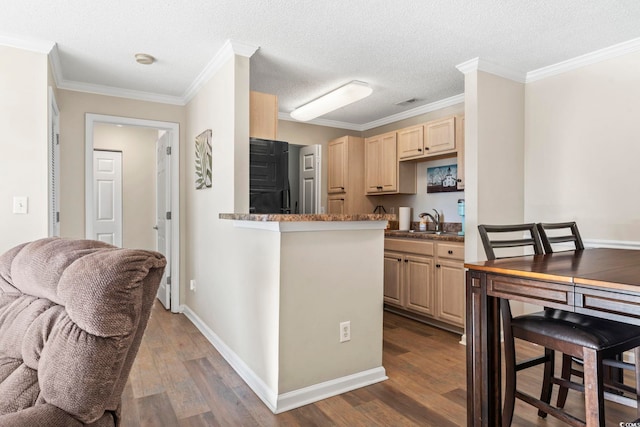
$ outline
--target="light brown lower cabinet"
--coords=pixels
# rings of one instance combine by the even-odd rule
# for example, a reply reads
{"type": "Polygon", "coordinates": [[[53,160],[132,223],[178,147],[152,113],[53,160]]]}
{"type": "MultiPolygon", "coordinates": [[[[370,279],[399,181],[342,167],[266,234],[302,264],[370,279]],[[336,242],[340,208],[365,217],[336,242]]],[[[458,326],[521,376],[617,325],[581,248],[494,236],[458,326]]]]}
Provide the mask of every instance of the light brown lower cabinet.
{"type": "Polygon", "coordinates": [[[405,310],[409,313],[417,313],[427,320],[431,319],[459,328],[464,328],[465,298],[464,261],[464,243],[413,239],[385,238],[384,267],[384,300],[387,305],[405,310]]]}

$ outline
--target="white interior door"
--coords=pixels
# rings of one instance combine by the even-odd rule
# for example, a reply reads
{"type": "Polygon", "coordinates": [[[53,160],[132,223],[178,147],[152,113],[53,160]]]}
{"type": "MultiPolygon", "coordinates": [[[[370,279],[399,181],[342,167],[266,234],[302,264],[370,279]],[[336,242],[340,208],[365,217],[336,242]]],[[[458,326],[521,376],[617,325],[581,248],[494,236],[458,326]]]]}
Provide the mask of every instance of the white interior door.
{"type": "Polygon", "coordinates": [[[320,208],[321,184],[321,145],[309,145],[301,148],[299,157],[300,171],[299,199],[300,207],[300,213],[305,214],[319,213],[320,208]]]}
{"type": "Polygon", "coordinates": [[[157,295],[157,297],[166,309],[170,309],[171,293],[171,264],[170,260],[171,248],[171,234],[168,232],[171,219],[171,211],[170,180],[171,176],[170,163],[170,136],[168,132],[162,131],[156,143],[156,158],[157,164],[156,175],[156,198],[157,202],[156,211],[156,224],[155,228],[157,232],[157,251],[161,253],[167,258],[167,262],[157,295]]]}
{"type": "Polygon", "coordinates": [[[122,152],[94,150],[93,169],[93,223],[91,239],[99,240],[120,247],[122,246],[122,152]]]}

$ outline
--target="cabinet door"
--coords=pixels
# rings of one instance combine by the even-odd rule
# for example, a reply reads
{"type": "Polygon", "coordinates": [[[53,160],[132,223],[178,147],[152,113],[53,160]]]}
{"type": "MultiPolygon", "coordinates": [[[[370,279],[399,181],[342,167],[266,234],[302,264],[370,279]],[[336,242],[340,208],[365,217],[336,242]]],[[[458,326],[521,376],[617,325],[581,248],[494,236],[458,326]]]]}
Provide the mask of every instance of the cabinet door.
{"type": "Polygon", "coordinates": [[[380,183],[383,192],[396,192],[398,189],[398,170],[397,147],[397,143],[396,132],[381,135],[381,153],[382,158],[380,170],[380,183]]]}
{"type": "Polygon", "coordinates": [[[434,263],[433,258],[410,255],[406,255],[404,259],[403,278],[403,282],[407,291],[406,300],[406,308],[428,315],[435,316],[434,303],[434,275],[433,271],[434,263]]]}
{"type": "Polygon", "coordinates": [[[369,194],[381,192],[383,189],[380,179],[380,172],[382,168],[383,152],[382,140],[381,136],[377,136],[365,139],[365,192],[369,194]]]}
{"type": "Polygon", "coordinates": [[[278,106],[277,96],[269,94],[252,91],[250,93],[250,137],[272,140],[277,140],[278,106]]]}
{"type": "Polygon", "coordinates": [[[402,278],[401,274],[402,268],[402,255],[398,253],[389,251],[384,251],[384,301],[398,306],[402,306],[402,290],[401,283],[402,278]]]}
{"type": "Polygon", "coordinates": [[[437,297],[437,310],[436,317],[443,321],[457,326],[464,327],[465,313],[465,276],[464,265],[463,261],[439,260],[436,266],[436,281],[437,287],[436,291],[437,297]]]}
{"type": "Polygon", "coordinates": [[[328,147],[328,175],[327,179],[328,185],[327,193],[335,193],[344,192],[347,186],[347,164],[348,160],[347,155],[347,138],[345,137],[329,142],[328,147]]]}
{"type": "Polygon", "coordinates": [[[414,126],[397,131],[398,151],[398,157],[400,160],[418,157],[424,155],[424,125],[417,125],[419,126],[414,126]]]}
{"type": "Polygon", "coordinates": [[[456,149],[455,148],[455,117],[450,117],[445,119],[428,122],[425,126],[425,150],[427,150],[427,155],[456,149]]]}
{"type": "Polygon", "coordinates": [[[338,196],[334,196],[328,197],[328,209],[327,214],[345,214],[345,195],[340,195],[338,196]]]}

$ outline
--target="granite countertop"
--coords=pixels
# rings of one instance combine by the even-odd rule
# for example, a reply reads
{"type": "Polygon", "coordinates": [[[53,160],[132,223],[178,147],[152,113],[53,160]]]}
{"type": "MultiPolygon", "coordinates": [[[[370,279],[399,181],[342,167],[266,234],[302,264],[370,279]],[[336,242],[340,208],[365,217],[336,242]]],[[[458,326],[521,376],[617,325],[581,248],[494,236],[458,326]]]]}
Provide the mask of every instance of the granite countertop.
{"type": "Polygon", "coordinates": [[[464,242],[464,236],[457,235],[457,232],[446,232],[439,234],[420,232],[393,230],[385,230],[385,237],[397,238],[418,239],[434,240],[456,242],[464,242]]]}
{"type": "Polygon", "coordinates": [[[393,214],[303,214],[258,214],[236,213],[220,213],[218,218],[222,219],[244,221],[277,222],[285,222],[338,221],[396,221],[397,217],[393,214]]]}

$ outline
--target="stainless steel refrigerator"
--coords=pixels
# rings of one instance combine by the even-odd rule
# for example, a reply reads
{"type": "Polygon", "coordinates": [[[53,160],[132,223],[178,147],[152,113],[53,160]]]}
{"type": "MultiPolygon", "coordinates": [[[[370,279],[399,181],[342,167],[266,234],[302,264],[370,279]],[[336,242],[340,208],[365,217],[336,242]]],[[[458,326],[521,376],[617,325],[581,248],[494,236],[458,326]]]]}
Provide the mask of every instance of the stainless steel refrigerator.
{"type": "Polygon", "coordinates": [[[290,204],[290,192],[288,176],[288,142],[251,138],[250,143],[250,213],[271,213],[280,214],[291,213],[290,204]]]}

